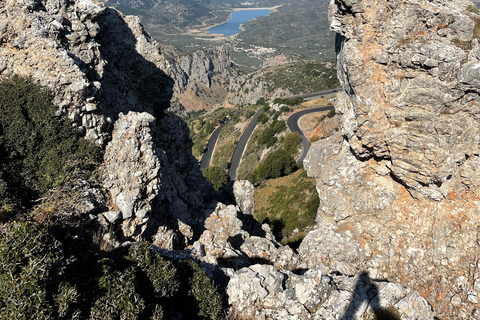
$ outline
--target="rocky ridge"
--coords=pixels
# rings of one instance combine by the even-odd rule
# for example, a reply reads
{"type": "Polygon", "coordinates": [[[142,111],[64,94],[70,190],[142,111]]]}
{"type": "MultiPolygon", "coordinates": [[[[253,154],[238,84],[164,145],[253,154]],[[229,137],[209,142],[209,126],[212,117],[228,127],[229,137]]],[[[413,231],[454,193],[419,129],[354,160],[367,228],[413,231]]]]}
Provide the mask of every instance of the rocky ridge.
{"type": "Polygon", "coordinates": [[[435,313],[423,297],[402,285],[371,280],[368,275],[336,275],[325,271],[320,259],[312,259],[276,242],[268,226],[256,224],[252,216],[253,188],[246,182],[238,182],[232,187],[236,204],[222,204],[212,198],[211,187],[201,175],[198,164],[191,154],[191,142],[186,124],[178,117],[164,112],[170,107],[174,91],[173,68],[157,44],[146,35],[136,17],[126,17],[94,0],[27,0],[19,1],[5,0],[0,5],[0,78],[16,74],[28,77],[52,91],[54,103],[59,106],[56,116],[66,116],[89,139],[104,147],[104,172],[102,184],[94,187],[82,182],[81,188],[85,195],[81,202],[85,210],[80,217],[88,228],[97,229],[103,241],[113,247],[126,246],[135,241],[148,240],[156,250],[170,257],[196,259],[227,293],[233,311],[265,318],[288,319],[327,319],[350,318],[354,314],[359,317],[385,312],[394,313],[385,309],[393,306],[402,319],[424,318],[432,319],[435,313]]]}
{"type": "Polygon", "coordinates": [[[367,269],[373,278],[392,280],[417,290],[435,307],[440,318],[479,319],[480,276],[479,269],[480,242],[478,205],[480,109],[479,62],[480,54],[479,38],[480,15],[470,1],[434,1],[412,0],[404,1],[332,0],[330,7],[330,21],[332,29],[337,32],[337,71],[343,90],[338,94],[335,108],[342,116],[342,131],[325,140],[314,143],[304,163],[309,175],[315,177],[321,202],[318,213],[316,230],[307,235],[298,250],[307,268],[317,268],[327,273],[335,270],[350,276],[367,269]]]}

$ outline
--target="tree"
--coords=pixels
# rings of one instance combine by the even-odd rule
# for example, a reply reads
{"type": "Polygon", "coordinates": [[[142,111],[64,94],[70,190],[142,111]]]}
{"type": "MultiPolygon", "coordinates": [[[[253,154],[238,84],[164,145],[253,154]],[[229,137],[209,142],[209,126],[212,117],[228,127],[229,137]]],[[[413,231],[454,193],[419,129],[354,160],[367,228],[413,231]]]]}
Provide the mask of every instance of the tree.
{"type": "Polygon", "coordinates": [[[301,138],[299,133],[298,132],[295,132],[288,134],[285,138],[283,142],[283,147],[286,151],[292,155],[295,155],[301,145],[301,138]]]}
{"type": "Polygon", "coordinates": [[[261,164],[254,170],[255,183],[266,179],[277,178],[294,172],[297,168],[295,161],[292,155],[287,152],[283,149],[280,149],[269,154],[261,164]]]}
{"type": "Polygon", "coordinates": [[[268,116],[264,113],[261,113],[258,117],[258,121],[262,123],[263,124],[264,124],[269,120],[268,116]]]}
{"type": "Polygon", "coordinates": [[[218,190],[227,183],[228,179],[228,175],[226,171],[220,167],[216,166],[212,166],[201,170],[205,178],[211,183],[212,183],[214,190],[218,190]]]}

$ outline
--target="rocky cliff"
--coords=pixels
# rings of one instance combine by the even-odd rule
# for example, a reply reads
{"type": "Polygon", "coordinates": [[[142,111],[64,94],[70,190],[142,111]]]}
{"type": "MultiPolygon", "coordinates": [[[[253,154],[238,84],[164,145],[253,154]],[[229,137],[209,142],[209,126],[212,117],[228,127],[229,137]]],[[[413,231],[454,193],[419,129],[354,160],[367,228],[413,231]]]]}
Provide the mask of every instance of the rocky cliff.
{"type": "Polygon", "coordinates": [[[58,107],[56,115],[70,118],[75,126],[89,139],[105,148],[105,165],[103,186],[97,186],[100,190],[86,190],[85,195],[104,193],[104,200],[84,199],[90,209],[80,214],[92,214],[89,219],[99,223],[106,235],[110,229],[117,230],[118,239],[111,239],[115,246],[127,241],[149,239],[166,248],[183,248],[190,238],[204,210],[203,197],[209,192],[208,184],[202,176],[197,162],[191,153],[191,142],[186,124],[178,118],[164,112],[170,107],[175,83],[169,75],[173,70],[157,44],[144,32],[137,18],[132,16],[127,17],[112,9],[106,8],[96,1],[85,0],[75,1],[26,1],[5,1],[0,4],[1,16],[0,77],[8,77],[14,74],[31,78],[35,82],[46,87],[52,92],[53,101],[58,107]]]}
{"type": "Polygon", "coordinates": [[[342,130],[328,139],[314,143],[304,163],[310,176],[316,177],[321,202],[318,213],[316,230],[307,235],[299,250],[306,266],[319,268],[325,272],[336,270],[344,274],[353,274],[366,269],[376,278],[393,280],[415,289],[432,304],[442,318],[480,318],[480,228],[479,193],[480,81],[479,11],[470,1],[382,0],[332,0],[330,6],[330,26],[337,34],[337,71],[343,90],[338,94],[335,108],[342,116],[342,130]]]}
{"type": "Polygon", "coordinates": [[[173,68],[171,76],[175,81],[175,96],[185,109],[192,110],[208,109],[214,105],[223,101],[227,93],[226,90],[230,85],[231,81],[238,76],[238,70],[231,60],[228,52],[225,47],[220,46],[218,47],[201,49],[190,54],[181,56],[173,56],[173,68]]]}

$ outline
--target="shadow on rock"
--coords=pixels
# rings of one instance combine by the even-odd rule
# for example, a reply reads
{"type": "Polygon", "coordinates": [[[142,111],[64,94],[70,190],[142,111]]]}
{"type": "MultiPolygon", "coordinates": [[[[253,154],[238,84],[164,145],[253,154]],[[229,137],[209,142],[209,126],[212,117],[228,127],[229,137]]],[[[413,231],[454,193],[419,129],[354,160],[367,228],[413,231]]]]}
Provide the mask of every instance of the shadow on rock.
{"type": "Polygon", "coordinates": [[[393,308],[393,309],[381,307],[379,297],[379,291],[377,286],[373,283],[371,281],[367,272],[360,273],[360,275],[356,283],[351,301],[347,308],[345,313],[340,320],[351,320],[355,319],[355,314],[365,302],[372,309],[374,316],[374,320],[400,320],[400,317],[397,311],[393,308]]]}

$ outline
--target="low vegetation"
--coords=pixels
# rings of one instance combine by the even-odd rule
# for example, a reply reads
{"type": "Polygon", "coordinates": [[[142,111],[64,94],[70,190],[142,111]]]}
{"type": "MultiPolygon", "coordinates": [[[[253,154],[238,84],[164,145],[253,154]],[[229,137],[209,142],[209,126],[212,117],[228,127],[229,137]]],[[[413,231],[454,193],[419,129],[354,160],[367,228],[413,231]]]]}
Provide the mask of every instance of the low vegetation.
{"type": "Polygon", "coordinates": [[[263,161],[257,166],[255,168],[251,179],[253,183],[257,183],[267,179],[278,178],[292,173],[298,169],[294,156],[296,155],[301,142],[300,135],[297,133],[291,133],[284,138],[282,148],[269,153],[263,161]]]}
{"type": "Polygon", "coordinates": [[[315,224],[315,218],[319,204],[319,200],[315,185],[315,179],[308,177],[305,170],[301,169],[290,175],[280,178],[263,181],[256,189],[255,194],[255,218],[262,223],[268,223],[271,227],[277,240],[295,247],[306,234],[309,228],[315,224]]]}
{"type": "Polygon", "coordinates": [[[210,166],[210,167],[202,169],[202,172],[205,178],[211,183],[212,183],[214,190],[218,190],[228,182],[228,174],[226,170],[226,169],[216,166],[210,166]]]}
{"type": "Polygon", "coordinates": [[[36,223],[11,222],[1,227],[0,236],[0,318],[7,319],[170,319],[181,314],[183,318],[194,319],[222,319],[223,315],[221,300],[215,286],[194,261],[169,261],[152,252],[148,243],[138,243],[126,248],[122,248],[107,252],[100,252],[93,250],[91,240],[83,233],[77,234],[75,230],[48,228],[36,223]]]}
{"type": "Polygon", "coordinates": [[[82,138],[77,130],[72,127],[69,121],[54,116],[56,107],[50,103],[50,95],[46,90],[35,85],[28,79],[15,76],[10,79],[0,82],[0,149],[1,153],[0,164],[0,204],[4,215],[27,211],[32,208],[35,201],[40,198],[46,198],[43,202],[55,203],[57,199],[49,197],[57,194],[51,190],[71,190],[78,179],[86,179],[94,182],[96,169],[102,161],[102,155],[99,148],[82,138]]]}
{"type": "Polygon", "coordinates": [[[263,112],[258,118],[257,127],[250,138],[237,172],[238,179],[245,179],[255,183],[268,178],[277,177],[293,172],[296,168],[294,158],[298,150],[299,144],[295,152],[285,152],[282,148],[286,130],[286,124],[284,120],[278,120],[282,114],[290,111],[290,108],[286,106],[281,107],[278,111],[266,105],[263,112]],[[264,159],[264,154],[267,150],[271,153],[277,152],[271,155],[267,155],[268,159],[264,159]]]}
{"type": "Polygon", "coordinates": [[[294,94],[298,94],[322,91],[335,88],[339,86],[334,63],[328,63],[317,61],[308,61],[304,62],[299,62],[275,68],[265,74],[264,78],[270,82],[269,91],[273,91],[278,88],[282,88],[290,90],[294,94]]]}

